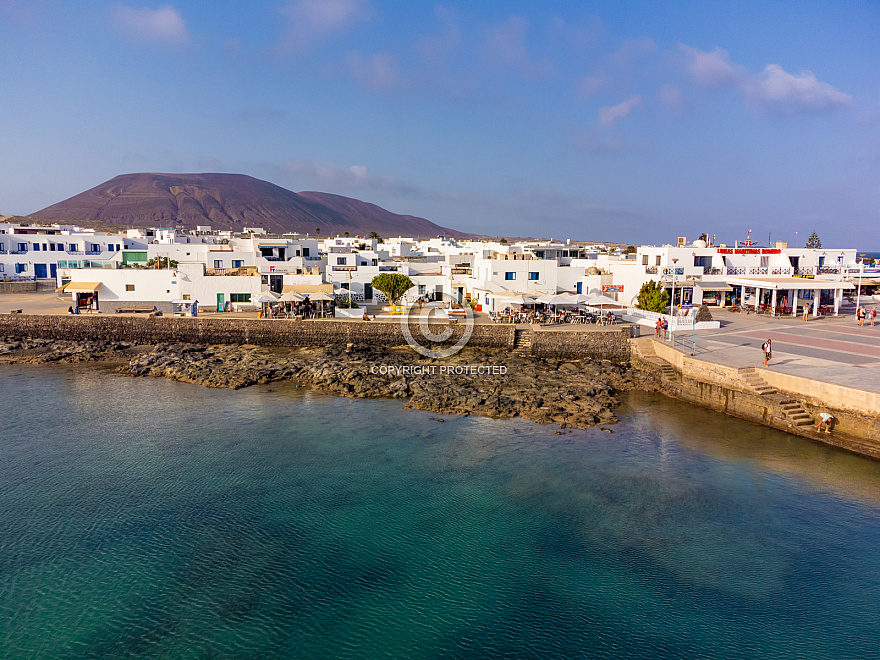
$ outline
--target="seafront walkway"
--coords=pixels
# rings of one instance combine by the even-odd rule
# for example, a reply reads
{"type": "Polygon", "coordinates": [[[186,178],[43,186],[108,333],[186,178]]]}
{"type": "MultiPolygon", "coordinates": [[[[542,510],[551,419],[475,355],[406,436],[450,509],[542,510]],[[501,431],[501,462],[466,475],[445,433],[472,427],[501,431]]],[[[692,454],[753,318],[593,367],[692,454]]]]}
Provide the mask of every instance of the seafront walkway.
{"type": "MultiPolygon", "coordinates": [[[[867,321],[865,327],[858,327],[854,315],[855,307],[851,305],[843,308],[841,316],[813,318],[805,322],[799,317],[771,317],[718,310],[713,312],[714,319],[721,321],[721,328],[714,330],[697,330],[696,335],[696,350],[693,349],[691,332],[681,331],[673,344],[676,350],[702,361],[734,368],[753,368],[794,376],[868,392],[880,393],[880,316],[874,328],[867,321]],[[762,344],[768,339],[772,340],[773,357],[767,367],[763,366],[762,344]]],[[[649,328],[642,328],[643,337],[646,329],[651,334],[649,328]]],[[[869,311],[872,305],[864,305],[869,311]]]]}

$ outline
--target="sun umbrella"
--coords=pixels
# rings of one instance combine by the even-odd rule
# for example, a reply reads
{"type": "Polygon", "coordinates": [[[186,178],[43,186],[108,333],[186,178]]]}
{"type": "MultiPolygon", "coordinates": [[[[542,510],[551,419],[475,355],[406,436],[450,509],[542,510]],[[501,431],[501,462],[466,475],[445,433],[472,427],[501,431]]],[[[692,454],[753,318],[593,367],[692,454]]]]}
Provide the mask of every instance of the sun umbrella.
{"type": "Polygon", "coordinates": [[[614,299],[604,295],[597,294],[587,298],[587,299],[581,302],[591,305],[597,305],[601,306],[605,304],[614,305],[619,305],[618,301],[614,299]]]}
{"type": "Polygon", "coordinates": [[[306,296],[303,294],[293,291],[289,291],[291,292],[284,293],[278,301],[285,302],[300,302],[304,300],[306,296]]]}

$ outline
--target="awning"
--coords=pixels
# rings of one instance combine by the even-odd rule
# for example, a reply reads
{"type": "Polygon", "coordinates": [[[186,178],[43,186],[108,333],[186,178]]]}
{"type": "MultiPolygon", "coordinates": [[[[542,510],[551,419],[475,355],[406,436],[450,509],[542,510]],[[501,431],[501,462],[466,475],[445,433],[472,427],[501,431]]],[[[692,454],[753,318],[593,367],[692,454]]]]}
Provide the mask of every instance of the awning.
{"type": "Polygon", "coordinates": [[[87,293],[91,293],[97,291],[101,284],[100,282],[71,282],[64,286],[65,292],[87,293]]]}
{"type": "Polygon", "coordinates": [[[733,288],[729,285],[723,282],[696,282],[695,285],[704,291],[719,291],[724,292],[733,291],[733,288]]]}
{"type": "Polygon", "coordinates": [[[832,280],[782,277],[762,279],[758,278],[730,277],[725,279],[729,285],[766,289],[789,290],[850,290],[856,288],[852,283],[832,280]]]}
{"type": "Polygon", "coordinates": [[[333,294],[333,283],[327,284],[295,284],[283,285],[282,293],[295,292],[308,295],[316,293],[320,291],[325,292],[329,294],[333,294]]]}

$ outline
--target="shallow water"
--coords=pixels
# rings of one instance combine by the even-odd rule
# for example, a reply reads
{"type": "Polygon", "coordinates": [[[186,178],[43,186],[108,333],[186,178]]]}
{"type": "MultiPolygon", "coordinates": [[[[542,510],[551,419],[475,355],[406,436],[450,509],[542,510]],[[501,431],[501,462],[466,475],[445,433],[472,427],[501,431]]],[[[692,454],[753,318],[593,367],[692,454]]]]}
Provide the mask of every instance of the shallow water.
{"type": "Polygon", "coordinates": [[[553,428],[522,421],[447,417],[402,410],[400,402],[338,398],[302,389],[273,386],[236,391],[216,390],[162,380],[121,378],[78,368],[2,367],[0,382],[0,657],[301,657],[306,658],[665,657],[878,658],[880,628],[880,464],[655,395],[629,395],[612,435],[595,429],[556,436],[553,428]]]}

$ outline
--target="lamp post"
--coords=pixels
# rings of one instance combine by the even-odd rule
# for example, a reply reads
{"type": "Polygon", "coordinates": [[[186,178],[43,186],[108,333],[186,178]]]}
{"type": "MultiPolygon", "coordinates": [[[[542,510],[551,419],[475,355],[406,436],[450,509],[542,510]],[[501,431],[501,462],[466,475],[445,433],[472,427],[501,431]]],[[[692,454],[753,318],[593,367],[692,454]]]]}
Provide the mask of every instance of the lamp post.
{"type": "Polygon", "coordinates": [[[675,283],[676,265],[679,258],[672,258],[673,265],[672,272],[672,295],[670,309],[672,315],[674,315],[675,303],[675,283]]]}
{"type": "Polygon", "coordinates": [[[864,261],[865,255],[863,254],[859,263],[859,281],[857,289],[856,313],[857,315],[860,305],[860,292],[864,267],[864,261]]]}

